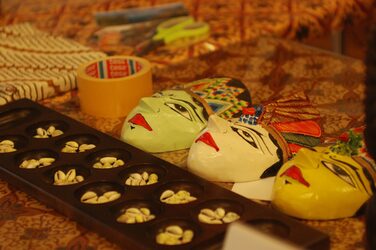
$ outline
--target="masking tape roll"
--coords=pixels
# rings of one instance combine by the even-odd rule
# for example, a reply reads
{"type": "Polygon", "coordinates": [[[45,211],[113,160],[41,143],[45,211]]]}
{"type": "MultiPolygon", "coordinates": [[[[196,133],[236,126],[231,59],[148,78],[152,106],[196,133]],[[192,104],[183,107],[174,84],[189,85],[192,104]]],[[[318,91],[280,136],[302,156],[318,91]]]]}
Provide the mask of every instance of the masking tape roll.
{"type": "Polygon", "coordinates": [[[128,56],[111,56],[99,60],[95,60],[79,66],[77,74],[80,104],[83,112],[96,116],[113,118],[126,116],[137,104],[141,97],[153,95],[152,84],[151,64],[146,60],[138,57],[128,56]]]}

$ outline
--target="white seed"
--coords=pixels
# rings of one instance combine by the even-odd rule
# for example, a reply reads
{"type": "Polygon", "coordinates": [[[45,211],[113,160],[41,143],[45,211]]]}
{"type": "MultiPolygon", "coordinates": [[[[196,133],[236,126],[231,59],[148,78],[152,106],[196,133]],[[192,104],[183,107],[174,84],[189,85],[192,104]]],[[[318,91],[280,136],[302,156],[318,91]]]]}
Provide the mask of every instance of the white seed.
{"type": "Polygon", "coordinates": [[[168,199],[169,198],[173,197],[175,193],[173,192],[175,191],[170,190],[166,190],[161,194],[160,199],[162,201],[164,201],[168,199]]]}
{"type": "Polygon", "coordinates": [[[80,146],[79,145],[77,142],[73,141],[68,141],[67,143],[66,141],[66,146],[69,146],[71,148],[76,149],[80,146]]]}
{"type": "Polygon", "coordinates": [[[55,131],[56,130],[54,126],[50,126],[47,130],[46,132],[50,135],[52,135],[55,131]]]}
{"type": "Polygon", "coordinates": [[[75,153],[77,150],[77,148],[67,145],[62,149],[62,152],[69,153],[75,153]]]}
{"type": "Polygon", "coordinates": [[[141,214],[137,215],[135,217],[137,223],[141,223],[144,222],[144,216],[141,214]]]}
{"type": "Polygon", "coordinates": [[[108,198],[114,194],[119,193],[116,191],[108,191],[104,193],[103,192],[103,197],[104,195],[107,199],[108,198]]]}
{"type": "Polygon", "coordinates": [[[183,230],[180,226],[174,225],[172,225],[166,228],[156,236],[156,241],[158,244],[169,245],[178,245],[187,243],[191,241],[192,241],[194,234],[192,230],[183,230]]]}
{"type": "Polygon", "coordinates": [[[98,197],[96,196],[94,197],[93,197],[82,202],[87,203],[94,204],[98,203],[98,197]]]}
{"type": "Polygon", "coordinates": [[[92,149],[96,147],[94,144],[83,144],[79,146],[79,151],[82,152],[92,149]]]}
{"type": "Polygon", "coordinates": [[[54,176],[54,180],[57,181],[63,181],[67,178],[66,177],[65,173],[59,170],[56,172],[55,172],[54,176]]]}
{"type": "Polygon", "coordinates": [[[93,168],[103,168],[103,166],[100,162],[96,162],[95,164],[94,162],[93,168]]]}
{"type": "Polygon", "coordinates": [[[73,182],[76,178],[76,171],[75,169],[71,169],[67,172],[66,176],[66,180],[69,182],[73,182]]]}
{"type": "Polygon", "coordinates": [[[240,217],[237,213],[231,212],[229,212],[222,218],[223,222],[228,223],[230,223],[234,221],[239,219],[240,217]]]}
{"type": "Polygon", "coordinates": [[[14,142],[10,140],[4,140],[0,142],[1,145],[6,145],[7,146],[14,147],[14,142]]]}
{"type": "Polygon", "coordinates": [[[171,235],[179,236],[179,237],[183,235],[183,230],[180,226],[174,225],[170,226],[168,226],[165,231],[168,233],[173,234],[171,235]]]}
{"type": "Polygon", "coordinates": [[[215,215],[217,219],[222,219],[225,215],[226,211],[222,208],[220,207],[215,210],[215,215]]]}
{"type": "Polygon", "coordinates": [[[108,163],[104,163],[102,166],[102,168],[108,169],[113,167],[113,165],[111,165],[111,164],[107,162],[108,163]]]}
{"type": "Polygon", "coordinates": [[[0,153],[7,153],[16,151],[16,149],[14,149],[14,148],[7,145],[0,145],[0,153]]]}
{"type": "Polygon", "coordinates": [[[117,159],[116,157],[102,157],[100,160],[100,161],[102,164],[109,163],[111,164],[115,162],[117,159]]]}
{"type": "Polygon", "coordinates": [[[132,224],[136,223],[136,221],[135,217],[128,217],[125,222],[125,223],[132,224]]]}
{"type": "Polygon", "coordinates": [[[117,162],[113,163],[116,164],[118,166],[123,166],[125,164],[123,160],[119,159],[115,161],[117,162]]]}
{"type": "Polygon", "coordinates": [[[43,138],[48,137],[47,135],[47,131],[45,129],[41,128],[37,128],[36,131],[37,135],[39,135],[43,138]]]}
{"type": "Polygon", "coordinates": [[[191,230],[185,230],[183,234],[182,241],[182,243],[187,243],[192,241],[194,234],[195,233],[191,230]]]}
{"type": "Polygon", "coordinates": [[[103,196],[98,197],[98,203],[104,203],[108,202],[108,198],[102,195],[103,196]]]}
{"type": "Polygon", "coordinates": [[[148,180],[149,176],[150,175],[146,172],[143,172],[142,175],[141,174],[143,180],[146,181],[148,180]]]}
{"type": "Polygon", "coordinates": [[[149,216],[151,213],[149,209],[147,208],[140,208],[141,213],[147,216],[149,216]]]}
{"type": "Polygon", "coordinates": [[[32,160],[29,160],[27,166],[25,167],[29,169],[36,168],[39,166],[39,161],[34,159],[30,159],[32,160]]]}
{"type": "Polygon", "coordinates": [[[52,133],[51,134],[52,137],[56,137],[62,135],[63,133],[64,132],[60,130],[56,130],[52,133]]]}
{"type": "Polygon", "coordinates": [[[138,173],[133,173],[129,176],[136,180],[141,180],[142,178],[142,176],[138,173]]]}
{"type": "Polygon", "coordinates": [[[170,237],[166,234],[162,232],[163,233],[159,233],[156,237],[156,242],[159,244],[165,244],[167,239],[170,237]]]}
{"type": "Polygon", "coordinates": [[[128,178],[125,183],[127,185],[132,185],[132,179],[130,178],[128,178]]]}
{"type": "Polygon", "coordinates": [[[132,207],[130,209],[129,207],[126,211],[127,213],[137,215],[137,214],[141,214],[141,213],[140,209],[132,207]]]}
{"type": "Polygon", "coordinates": [[[84,177],[80,175],[76,176],[76,181],[78,182],[82,182],[84,179],[84,177]]]}
{"type": "Polygon", "coordinates": [[[153,173],[149,175],[149,181],[153,181],[157,182],[158,180],[158,175],[154,173],[153,173]]]}
{"type": "Polygon", "coordinates": [[[98,197],[96,196],[98,195],[94,192],[92,191],[88,191],[84,193],[81,197],[81,201],[84,202],[85,202],[90,199],[98,197]]]}
{"type": "Polygon", "coordinates": [[[132,179],[131,177],[131,186],[139,186],[140,180],[132,179]]]}
{"type": "Polygon", "coordinates": [[[38,160],[40,164],[42,164],[44,166],[48,166],[52,164],[55,160],[55,158],[49,157],[44,157],[42,158],[41,158],[38,160]]]}

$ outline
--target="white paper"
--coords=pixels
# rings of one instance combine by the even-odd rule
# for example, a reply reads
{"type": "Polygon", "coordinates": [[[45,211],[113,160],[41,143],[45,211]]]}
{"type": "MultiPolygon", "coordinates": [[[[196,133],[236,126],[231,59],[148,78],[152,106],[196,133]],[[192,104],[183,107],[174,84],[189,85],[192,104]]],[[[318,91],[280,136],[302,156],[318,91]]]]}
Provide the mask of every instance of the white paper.
{"type": "Polygon", "coordinates": [[[287,242],[281,239],[254,229],[253,227],[243,223],[238,222],[234,222],[230,224],[226,234],[222,250],[285,250],[303,250],[303,248],[298,247],[289,242],[287,242]]]}
{"type": "Polygon", "coordinates": [[[267,201],[271,201],[272,195],[272,190],[275,178],[276,177],[270,177],[262,179],[256,181],[248,182],[235,183],[233,186],[232,191],[245,197],[251,199],[262,200],[267,201]]]}

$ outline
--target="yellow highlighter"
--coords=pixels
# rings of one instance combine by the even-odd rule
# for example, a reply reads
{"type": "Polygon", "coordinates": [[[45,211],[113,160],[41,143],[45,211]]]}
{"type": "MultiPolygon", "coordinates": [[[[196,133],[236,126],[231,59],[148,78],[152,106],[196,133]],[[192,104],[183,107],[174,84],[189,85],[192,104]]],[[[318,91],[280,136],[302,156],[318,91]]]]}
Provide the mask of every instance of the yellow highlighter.
{"type": "Polygon", "coordinates": [[[210,31],[209,25],[205,22],[196,21],[190,16],[184,16],[170,19],[162,23],[157,26],[155,35],[150,39],[146,41],[139,45],[136,49],[136,55],[140,56],[145,54],[161,46],[167,45],[176,47],[180,47],[187,46],[205,39],[209,35],[210,31]]]}

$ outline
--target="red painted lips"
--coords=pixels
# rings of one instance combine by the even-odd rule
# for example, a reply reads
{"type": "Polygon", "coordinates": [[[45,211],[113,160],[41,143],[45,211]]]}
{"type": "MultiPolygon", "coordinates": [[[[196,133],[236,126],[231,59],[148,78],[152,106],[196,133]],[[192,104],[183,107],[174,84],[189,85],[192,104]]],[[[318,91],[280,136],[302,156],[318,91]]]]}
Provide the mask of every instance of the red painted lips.
{"type": "Polygon", "coordinates": [[[145,119],[142,115],[143,114],[137,113],[136,115],[131,118],[128,122],[132,123],[136,125],[142,126],[143,127],[149,131],[152,131],[152,129],[145,119]]]}
{"type": "Polygon", "coordinates": [[[211,147],[212,147],[217,151],[219,151],[219,147],[216,144],[214,140],[209,132],[206,132],[202,134],[199,138],[195,140],[196,144],[199,140],[200,141],[210,146],[211,147]]]}
{"type": "Polygon", "coordinates": [[[281,177],[285,175],[290,177],[298,181],[302,184],[308,187],[311,185],[304,179],[304,178],[302,174],[300,169],[297,166],[293,165],[293,166],[289,168],[283,173],[279,176],[281,177]]]}

